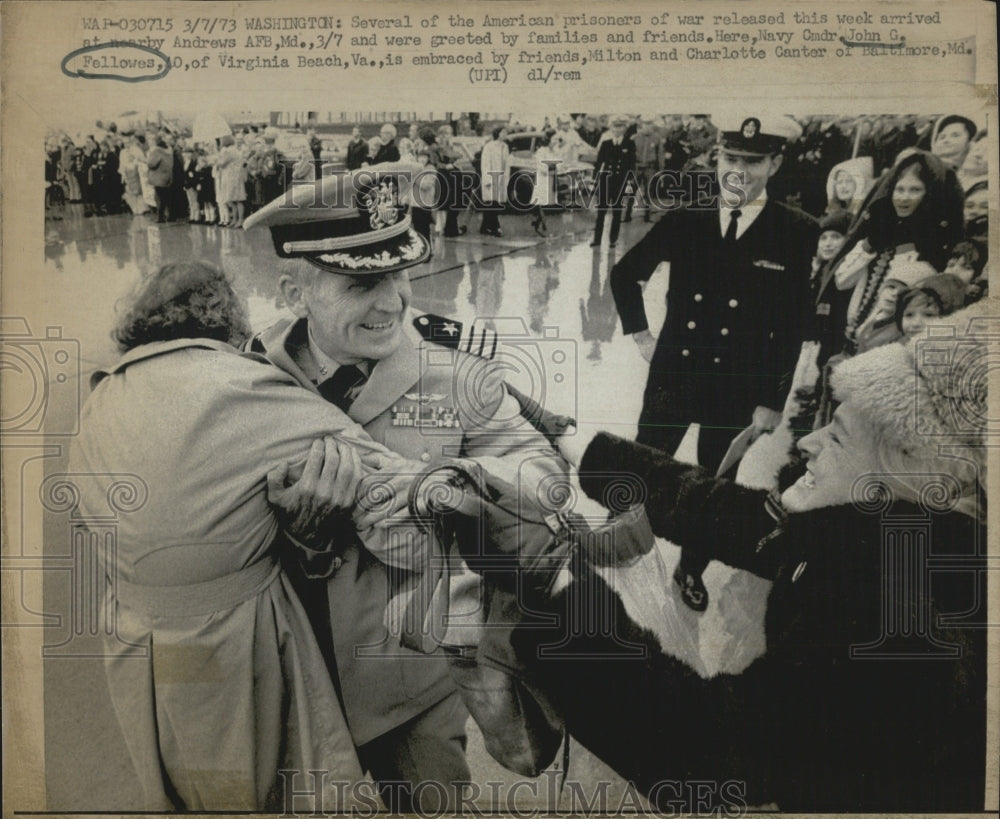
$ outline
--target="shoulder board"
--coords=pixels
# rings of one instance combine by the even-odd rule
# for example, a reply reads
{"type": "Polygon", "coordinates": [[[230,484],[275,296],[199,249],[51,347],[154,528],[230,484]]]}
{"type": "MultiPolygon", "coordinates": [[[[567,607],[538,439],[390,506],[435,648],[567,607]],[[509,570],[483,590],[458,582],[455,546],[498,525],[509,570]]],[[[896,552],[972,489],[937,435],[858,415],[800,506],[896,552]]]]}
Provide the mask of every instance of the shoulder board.
{"type": "Polygon", "coordinates": [[[495,330],[480,325],[475,322],[467,326],[462,322],[445,318],[432,314],[423,314],[413,319],[413,324],[423,340],[489,360],[493,359],[496,354],[498,345],[498,336],[495,330]]]}

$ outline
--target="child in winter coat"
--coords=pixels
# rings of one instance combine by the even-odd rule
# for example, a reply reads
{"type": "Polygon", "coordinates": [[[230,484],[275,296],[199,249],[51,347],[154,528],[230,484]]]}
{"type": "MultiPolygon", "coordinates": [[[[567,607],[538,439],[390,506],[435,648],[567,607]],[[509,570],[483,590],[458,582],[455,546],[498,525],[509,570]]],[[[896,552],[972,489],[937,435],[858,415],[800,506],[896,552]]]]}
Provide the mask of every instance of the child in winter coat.
{"type": "Polygon", "coordinates": [[[898,297],[895,315],[895,323],[900,335],[899,342],[904,343],[917,336],[923,335],[928,320],[949,315],[965,305],[966,283],[956,276],[948,273],[933,275],[920,282],[914,287],[904,291],[898,297]]]}
{"type": "Polygon", "coordinates": [[[918,260],[930,266],[932,272],[943,270],[951,249],[962,237],[962,191],[953,172],[936,157],[924,151],[913,151],[897,163],[853,225],[840,257],[834,261],[833,274],[838,290],[853,290],[846,314],[846,353],[852,356],[859,348],[859,329],[870,323],[883,283],[892,278],[903,279],[895,270],[902,265],[918,260]]]}
{"type": "Polygon", "coordinates": [[[199,151],[196,164],[197,184],[197,201],[202,214],[203,222],[214,225],[218,223],[218,213],[216,201],[216,193],[213,167],[203,151],[199,151]]]}
{"type": "Polygon", "coordinates": [[[855,329],[858,353],[898,340],[900,332],[896,321],[898,298],[901,293],[936,275],[937,271],[928,263],[914,258],[909,258],[895,265],[891,277],[886,279],[880,287],[868,318],[855,329]]]}

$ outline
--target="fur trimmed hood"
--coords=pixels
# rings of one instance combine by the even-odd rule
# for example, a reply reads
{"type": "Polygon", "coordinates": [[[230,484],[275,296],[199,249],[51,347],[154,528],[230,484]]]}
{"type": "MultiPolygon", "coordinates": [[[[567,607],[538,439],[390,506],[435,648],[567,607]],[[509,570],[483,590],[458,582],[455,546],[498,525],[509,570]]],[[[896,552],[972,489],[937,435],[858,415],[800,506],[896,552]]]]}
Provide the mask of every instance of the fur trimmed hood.
{"type": "Polygon", "coordinates": [[[855,189],[850,201],[845,202],[836,201],[841,208],[845,208],[853,214],[858,212],[867,195],[874,185],[874,166],[872,157],[866,156],[853,158],[839,163],[829,171],[826,185],[827,203],[834,203],[836,198],[835,183],[838,175],[845,173],[854,181],[855,189]]]}
{"type": "Polygon", "coordinates": [[[903,450],[937,454],[940,446],[985,467],[985,442],[989,432],[987,390],[991,356],[996,356],[1000,331],[1000,304],[995,300],[985,300],[947,317],[933,320],[923,335],[903,344],[889,344],[845,361],[835,368],[831,379],[838,401],[850,400],[863,409],[875,427],[903,450]]]}

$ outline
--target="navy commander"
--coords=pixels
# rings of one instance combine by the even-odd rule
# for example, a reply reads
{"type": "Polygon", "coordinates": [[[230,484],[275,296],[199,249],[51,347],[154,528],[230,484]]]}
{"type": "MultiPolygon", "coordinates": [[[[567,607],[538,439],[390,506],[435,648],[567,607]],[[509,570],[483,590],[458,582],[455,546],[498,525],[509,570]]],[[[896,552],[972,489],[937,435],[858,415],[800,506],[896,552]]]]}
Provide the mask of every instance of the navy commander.
{"type": "Polygon", "coordinates": [[[456,810],[460,791],[450,785],[470,780],[465,754],[467,712],[451,678],[444,653],[420,654],[389,636],[385,620],[387,602],[394,590],[392,574],[372,550],[372,532],[387,531],[394,515],[405,519],[406,482],[438,457],[489,455],[513,459],[537,481],[565,466],[543,436],[523,421],[517,401],[507,392],[499,366],[455,348],[449,321],[429,328],[427,318],[411,316],[408,268],[427,260],[429,243],[412,228],[407,202],[411,167],[393,164],[325,177],[267,205],[245,221],[245,229],[268,226],[280,259],[279,289],[293,315],[257,335],[250,347],[341,408],[373,438],[399,455],[396,501],[390,507],[354,510],[354,530],[335,546],[329,579],[309,587],[303,597],[320,640],[331,635],[336,669],[348,722],[362,761],[391,811],[456,810]],[[428,335],[442,338],[442,346],[421,343],[428,335]],[[445,788],[417,788],[420,782],[445,784],[445,788]]]}
{"type": "MultiPolygon", "coordinates": [[[[768,198],[767,184],[781,166],[785,144],[802,133],[797,123],[789,117],[748,116],[721,123],[717,175],[719,186],[717,203],[669,211],[615,266],[609,276],[624,334],[631,334],[650,366],[636,441],[674,454],[691,422],[700,424],[697,447],[699,464],[714,471],[720,466],[734,437],[751,423],[759,434],[776,428],[801,345],[811,258],[816,246],[817,229],[813,218],[768,198]],[[651,334],[644,307],[641,283],[648,281],[662,262],[670,263],[666,320],[657,337],[651,334]]],[[[684,553],[674,576],[685,602],[695,611],[704,611],[709,599],[700,575],[705,566],[684,553]]]]}

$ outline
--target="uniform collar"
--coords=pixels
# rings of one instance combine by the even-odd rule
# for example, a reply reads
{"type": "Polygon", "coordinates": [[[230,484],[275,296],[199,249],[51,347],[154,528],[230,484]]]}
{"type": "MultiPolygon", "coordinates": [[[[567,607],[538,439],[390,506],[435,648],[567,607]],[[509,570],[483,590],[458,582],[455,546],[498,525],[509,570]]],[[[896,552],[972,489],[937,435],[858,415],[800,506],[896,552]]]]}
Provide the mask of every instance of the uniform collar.
{"type": "MultiPolygon", "coordinates": [[[[319,346],[311,330],[307,324],[307,345],[303,352],[308,352],[308,355],[304,355],[300,361],[300,365],[313,381],[320,383],[332,377],[343,364],[325,353],[319,346]]],[[[357,364],[367,377],[370,371],[370,365],[366,360],[357,364]]]]}
{"type": "MultiPolygon", "coordinates": [[[[351,419],[363,425],[371,421],[393,405],[403,393],[421,380],[425,366],[425,357],[420,354],[420,339],[410,320],[409,311],[403,319],[403,336],[397,349],[387,358],[377,361],[370,371],[368,379],[347,413],[351,419]]],[[[279,343],[273,347],[264,340],[268,355],[275,364],[284,369],[316,391],[312,376],[318,369],[311,356],[307,319],[300,319],[281,327],[277,332],[279,343]]]]}
{"type": "MultiPolygon", "coordinates": [[[[766,187],[760,197],[753,202],[745,204],[739,209],[741,213],[737,221],[737,231],[736,235],[738,240],[745,233],[756,220],[767,204],[768,200],[766,187]]],[[[729,225],[731,212],[737,208],[728,208],[723,202],[719,209],[719,219],[721,236],[725,236],[729,225]]]]}
{"type": "Polygon", "coordinates": [[[407,391],[421,380],[426,363],[426,356],[421,355],[420,346],[422,341],[413,326],[409,311],[404,319],[402,338],[398,347],[391,355],[375,363],[362,390],[350,407],[347,415],[360,424],[366,424],[390,408],[407,391]]]}

